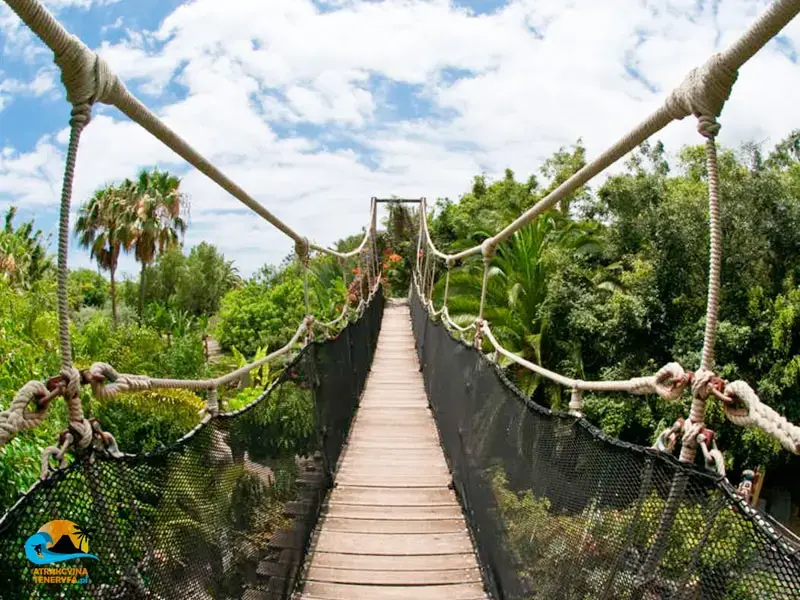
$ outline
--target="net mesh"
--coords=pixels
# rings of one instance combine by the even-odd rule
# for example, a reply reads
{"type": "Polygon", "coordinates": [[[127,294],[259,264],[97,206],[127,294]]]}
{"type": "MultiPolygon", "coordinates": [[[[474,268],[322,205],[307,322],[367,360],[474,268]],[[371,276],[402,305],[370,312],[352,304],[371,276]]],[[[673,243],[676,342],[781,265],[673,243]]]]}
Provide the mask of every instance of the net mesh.
{"type": "Polygon", "coordinates": [[[707,472],[682,464],[669,455],[609,438],[587,421],[543,408],[522,395],[494,364],[473,348],[454,339],[442,325],[432,322],[419,299],[412,297],[412,321],[427,390],[458,493],[465,509],[489,586],[497,599],[583,600],[596,599],[651,600],[657,599],[784,600],[800,598],[800,555],[760,515],[742,503],[728,482],[707,472]]]}
{"type": "Polygon", "coordinates": [[[384,303],[380,291],[358,321],[346,327],[337,339],[307,345],[257,401],[239,411],[216,416],[164,450],[115,459],[100,453],[84,456],[36,485],[0,520],[0,596],[4,599],[54,598],[244,599],[248,600],[289,598],[330,479],[327,465],[335,465],[371,361],[384,303]],[[55,552],[81,552],[96,555],[41,566],[30,559],[42,561],[55,552]],[[50,523],[61,520],[73,522],[80,531],[50,523]],[[41,527],[51,538],[53,549],[37,535],[41,527]]]}

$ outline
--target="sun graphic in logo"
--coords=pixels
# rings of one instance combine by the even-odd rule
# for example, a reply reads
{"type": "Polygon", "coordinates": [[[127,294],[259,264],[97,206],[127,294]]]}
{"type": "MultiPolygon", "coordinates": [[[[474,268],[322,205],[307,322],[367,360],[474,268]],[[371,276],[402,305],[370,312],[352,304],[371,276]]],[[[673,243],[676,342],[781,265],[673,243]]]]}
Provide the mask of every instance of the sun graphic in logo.
{"type": "Polygon", "coordinates": [[[25,554],[32,563],[43,565],[79,558],[89,558],[97,560],[96,556],[89,553],[89,545],[87,533],[72,521],[64,520],[53,520],[44,525],[25,542],[25,554]]]}
{"type": "MultiPolygon", "coordinates": [[[[49,550],[66,535],[71,542],[75,549],[79,552],[88,553],[89,549],[88,538],[86,532],[82,531],[75,523],[67,520],[55,520],[47,523],[38,530],[39,533],[48,533],[55,542],[47,546],[49,550]]],[[[68,540],[64,540],[65,546],[68,540]]]]}

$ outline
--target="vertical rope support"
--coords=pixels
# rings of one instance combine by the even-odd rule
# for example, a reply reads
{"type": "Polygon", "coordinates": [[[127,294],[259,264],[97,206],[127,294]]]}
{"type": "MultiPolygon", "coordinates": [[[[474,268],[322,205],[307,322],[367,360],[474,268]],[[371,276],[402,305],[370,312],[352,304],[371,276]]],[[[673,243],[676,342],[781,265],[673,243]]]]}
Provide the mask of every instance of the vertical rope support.
{"type": "Polygon", "coordinates": [[[310,256],[310,242],[305,238],[295,243],[295,250],[303,270],[303,282],[305,309],[305,314],[307,318],[311,313],[310,306],[308,275],[310,256]]]}
{"type": "MultiPolygon", "coordinates": [[[[484,251],[484,256],[483,260],[484,264],[481,292],[479,308],[478,320],[482,321],[484,317],[485,306],[490,268],[491,263],[494,252],[492,251],[484,251]]],[[[487,246],[486,248],[491,248],[487,246]]]]}
{"type": "Polygon", "coordinates": [[[303,267],[304,291],[305,314],[308,316],[311,314],[310,305],[309,291],[308,274],[308,266],[304,264],[303,267]]]}
{"type": "MultiPolygon", "coordinates": [[[[715,117],[700,116],[698,120],[698,130],[706,139],[706,149],[708,180],[709,218],[709,276],[706,321],[699,377],[706,377],[702,374],[714,368],[714,346],[718,321],[721,260],[721,231],[719,205],[719,180],[717,164],[717,152],[715,139],[720,127],[715,117]]],[[[687,429],[695,425],[703,426],[708,396],[707,386],[698,384],[699,380],[693,387],[693,399],[687,429]]],[[[690,463],[694,462],[698,443],[693,435],[684,440],[679,460],[690,463]]]]}
{"type": "Polygon", "coordinates": [[[435,280],[436,266],[436,257],[432,255],[431,260],[431,264],[429,284],[428,288],[429,290],[429,297],[432,303],[433,301],[433,297],[435,280]]]}
{"type": "Polygon", "coordinates": [[[425,215],[425,210],[426,200],[423,198],[419,206],[418,223],[419,233],[418,238],[417,253],[415,258],[416,270],[418,274],[420,272],[421,262],[420,252],[422,251],[423,237],[424,226],[423,225],[423,219],[425,215]]]}
{"type": "Polygon", "coordinates": [[[445,263],[446,272],[445,277],[445,286],[442,305],[442,309],[446,309],[449,294],[450,276],[450,271],[452,266],[452,262],[449,258],[445,263]]]}
{"type": "Polygon", "coordinates": [[[72,191],[77,154],[81,133],[91,119],[91,104],[81,104],[73,107],[69,123],[71,127],[70,136],[66,158],[60,208],[57,272],[57,298],[59,329],[59,335],[62,370],[72,369],[71,343],[69,329],[68,272],[69,223],[72,191]]]}
{"type": "Polygon", "coordinates": [[[706,147],[709,195],[709,221],[710,233],[709,248],[710,252],[709,261],[709,281],[705,329],[701,363],[701,369],[714,369],[714,347],[718,322],[721,258],[721,231],[719,207],[717,152],[715,137],[719,127],[715,120],[711,121],[717,127],[715,132],[712,128],[707,136],[706,147]]]}
{"type": "Polygon", "coordinates": [[[428,272],[431,253],[427,247],[424,251],[423,261],[423,265],[421,285],[423,297],[423,302],[427,300],[428,294],[427,290],[428,272]]]}

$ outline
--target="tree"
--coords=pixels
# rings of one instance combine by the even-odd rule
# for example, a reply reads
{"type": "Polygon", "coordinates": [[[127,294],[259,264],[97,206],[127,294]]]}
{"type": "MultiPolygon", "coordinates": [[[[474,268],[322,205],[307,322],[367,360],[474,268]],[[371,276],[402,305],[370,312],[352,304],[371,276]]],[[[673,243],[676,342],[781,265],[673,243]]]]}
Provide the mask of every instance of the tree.
{"type": "Polygon", "coordinates": [[[102,275],[91,269],[83,268],[70,271],[68,280],[70,300],[71,307],[75,310],[85,306],[100,308],[104,306],[109,294],[108,286],[108,282],[102,275]]]}
{"type": "Polygon", "coordinates": [[[114,325],[118,322],[116,281],[115,277],[120,254],[131,243],[131,212],[130,207],[131,197],[129,189],[112,186],[108,186],[99,190],[80,208],[74,231],[78,236],[80,246],[90,250],[91,257],[95,259],[100,267],[110,272],[110,289],[112,304],[112,314],[114,325]]]}
{"type": "Polygon", "coordinates": [[[186,196],[179,191],[180,179],[166,172],[155,169],[153,171],[141,170],[136,184],[127,180],[121,186],[125,193],[130,194],[134,213],[131,226],[131,244],[136,260],[141,264],[138,313],[141,321],[143,311],[145,292],[145,275],[147,266],[151,264],[157,256],[178,245],[187,228],[187,224],[184,218],[187,212],[186,196]]]}
{"type": "Polygon", "coordinates": [[[13,224],[17,209],[12,206],[5,212],[4,227],[0,234],[0,276],[4,277],[15,287],[27,289],[53,270],[53,260],[47,255],[46,244],[41,230],[34,230],[33,221],[29,221],[15,228],[13,224]]]}
{"type": "Polygon", "coordinates": [[[240,286],[242,282],[237,270],[232,261],[227,260],[212,244],[203,242],[192,248],[185,264],[185,269],[177,283],[174,301],[175,306],[195,316],[212,315],[218,311],[223,296],[229,291],[240,286]]]}

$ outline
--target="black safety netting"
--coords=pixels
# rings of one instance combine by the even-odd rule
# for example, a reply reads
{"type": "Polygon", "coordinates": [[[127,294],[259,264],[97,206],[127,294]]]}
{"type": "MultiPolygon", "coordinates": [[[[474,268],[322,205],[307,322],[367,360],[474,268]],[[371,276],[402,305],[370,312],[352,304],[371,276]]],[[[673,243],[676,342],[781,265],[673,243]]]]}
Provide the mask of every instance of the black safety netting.
{"type": "Polygon", "coordinates": [[[800,554],[757,513],[744,504],[727,481],[709,472],[683,464],[665,453],[612,439],[585,420],[539,406],[516,389],[497,366],[472,347],[454,339],[442,325],[431,321],[417,296],[412,297],[412,321],[427,390],[448,461],[475,540],[489,589],[499,599],[584,600],[596,599],[787,600],[800,598],[800,554]]]}
{"type": "Polygon", "coordinates": [[[115,458],[96,451],[80,457],[33,487],[0,521],[0,599],[62,598],[129,599],[277,599],[290,597],[330,479],[326,466],[335,464],[370,367],[384,302],[380,291],[358,321],[345,328],[336,339],[309,344],[288,364],[277,380],[254,402],[238,411],[216,415],[164,450],[115,458]],[[54,554],[88,553],[95,556],[41,565],[54,554]],[[50,523],[63,520],[75,526],[50,523]]]}

